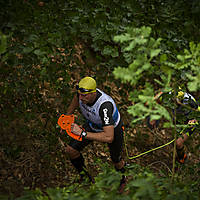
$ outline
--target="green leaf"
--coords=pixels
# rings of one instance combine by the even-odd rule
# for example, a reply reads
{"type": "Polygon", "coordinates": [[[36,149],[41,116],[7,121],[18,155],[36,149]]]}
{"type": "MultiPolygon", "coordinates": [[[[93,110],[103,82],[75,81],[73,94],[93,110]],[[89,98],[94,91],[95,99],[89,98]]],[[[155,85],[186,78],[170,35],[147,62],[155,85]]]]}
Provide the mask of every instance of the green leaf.
{"type": "Polygon", "coordinates": [[[130,51],[135,48],[136,44],[136,41],[132,41],[129,45],[129,46],[124,49],[126,51],[130,51]]]}
{"type": "Polygon", "coordinates": [[[112,47],[110,46],[105,46],[103,50],[103,54],[106,55],[110,55],[112,52],[112,47]]]}
{"type": "Polygon", "coordinates": [[[167,61],[167,55],[166,54],[162,54],[160,57],[160,62],[162,63],[167,61]]]}
{"type": "MultiPolygon", "coordinates": [[[[23,49],[23,53],[27,54],[31,52],[32,50],[33,52],[33,48],[31,47],[26,47],[24,48],[23,49]]],[[[34,51],[34,53],[35,53],[35,52],[34,51]]]]}
{"type": "Polygon", "coordinates": [[[39,56],[45,55],[44,54],[40,49],[36,49],[35,51],[34,49],[34,54],[38,55],[39,56]]]}
{"type": "Polygon", "coordinates": [[[150,52],[150,57],[152,58],[156,56],[160,53],[161,50],[159,49],[152,49],[150,52]]]}
{"type": "Polygon", "coordinates": [[[151,115],[151,120],[158,120],[162,117],[160,115],[151,115]]]}
{"type": "Polygon", "coordinates": [[[131,34],[127,34],[126,32],[126,34],[118,35],[119,36],[114,36],[114,41],[117,42],[123,43],[123,42],[131,40],[130,35],[131,34]]]}
{"type": "Polygon", "coordinates": [[[166,65],[161,65],[160,67],[162,71],[166,74],[172,74],[173,70],[170,66],[166,65]]]}
{"type": "Polygon", "coordinates": [[[185,61],[185,57],[181,55],[177,55],[177,59],[183,62],[185,61]]]}
{"type": "Polygon", "coordinates": [[[2,54],[6,52],[7,46],[7,36],[3,34],[0,32],[0,43],[1,41],[0,46],[0,54],[2,54]]]}
{"type": "Polygon", "coordinates": [[[104,54],[102,55],[111,55],[113,57],[117,57],[119,55],[118,50],[117,48],[114,48],[110,46],[105,46],[102,53],[104,54]]]}
{"type": "Polygon", "coordinates": [[[117,49],[113,50],[113,52],[111,54],[112,57],[114,58],[119,56],[119,54],[118,49],[117,49]]]}
{"type": "Polygon", "coordinates": [[[142,66],[143,70],[149,70],[147,69],[151,68],[151,64],[150,63],[146,63],[142,66]]]}
{"type": "Polygon", "coordinates": [[[164,122],[163,127],[164,128],[169,128],[173,127],[172,123],[168,122],[164,122]]]}
{"type": "MultiPolygon", "coordinates": [[[[193,92],[196,91],[197,91],[198,87],[198,82],[200,81],[195,81],[191,82],[188,82],[187,86],[188,84],[188,89],[193,92]]],[[[200,87],[200,82],[199,85],[200,87]]]]}

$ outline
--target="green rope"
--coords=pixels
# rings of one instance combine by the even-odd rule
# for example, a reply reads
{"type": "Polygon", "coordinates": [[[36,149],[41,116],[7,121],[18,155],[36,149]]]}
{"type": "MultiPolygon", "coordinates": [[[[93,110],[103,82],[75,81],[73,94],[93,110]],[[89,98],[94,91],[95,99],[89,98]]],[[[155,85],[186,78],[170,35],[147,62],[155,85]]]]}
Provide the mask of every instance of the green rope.
{"type": "Polygon", "coordinates": [[[157,147],[153,149],[147,151],[135,156],[131,157],[129,156],[126,142],[126,135],[125,138],[125,148],[128,159],[131,159],[129,160],[137,158],[144,155],[156,150],[164,147],[174,142],[176,140],[174,139],[167,143],[163,145],[157,147]]]}
{"type": "MultiPolygon", "coordinates": [[[[139,157],[151,152],[156,150],[159,149],[160,149],[170,144],[176,140],[174,139],[167,143],[157,147],[153,149],[151,149],[140,154],[135,156],[130,157],[128,153],[127,143],[126,139],[126,135],[124,134],[125,146],[126,154],[129,160],[131,160],[139,157]]],[[[187,125],[180,133],[180,135],[183,134],[186,128],[196,125],[200,124],[196,121],[197,122],[187,124],[187,125]]],[[[192,132],[195,128],[194,126],[192,129],[192,132]]],[[[184,133],[188,135],[190,133],[184,133]]],[[[125,129],[124,132],[125,133],[125,129]]]]}

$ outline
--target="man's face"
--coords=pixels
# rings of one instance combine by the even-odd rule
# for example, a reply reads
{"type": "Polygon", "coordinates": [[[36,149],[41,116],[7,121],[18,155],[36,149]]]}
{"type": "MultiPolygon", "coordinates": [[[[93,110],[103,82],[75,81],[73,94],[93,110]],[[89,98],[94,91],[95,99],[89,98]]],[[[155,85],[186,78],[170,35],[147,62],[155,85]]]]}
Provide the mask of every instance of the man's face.
{"type": "Polygon", "coordinates": [[[94,99],[95,96],[93,96],[97,93],[93,93],[83,94],[79,93],[79,98],[84,104],[93,103],[94,99]]]}

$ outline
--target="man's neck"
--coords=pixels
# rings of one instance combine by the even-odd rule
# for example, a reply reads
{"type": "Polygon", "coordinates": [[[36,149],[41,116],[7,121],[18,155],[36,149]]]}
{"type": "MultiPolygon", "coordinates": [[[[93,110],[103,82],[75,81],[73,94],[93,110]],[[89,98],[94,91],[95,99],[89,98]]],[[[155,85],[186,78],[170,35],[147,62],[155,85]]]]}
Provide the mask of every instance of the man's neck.
{"type": "Polygon", "coordinates": [[[95,102],[97,97],[97,93],[95,92],[92,97],[91,102],[90,104],[94,104],[95,102]]]}
{"type": "Polygon", "coordinates": [[[97,91],[96,91],[94,95],[94,96],[91,101],[93,103],[86,104],[89,106],[93,106],[98,99],[101,95],[101,93],[97,91]]]}

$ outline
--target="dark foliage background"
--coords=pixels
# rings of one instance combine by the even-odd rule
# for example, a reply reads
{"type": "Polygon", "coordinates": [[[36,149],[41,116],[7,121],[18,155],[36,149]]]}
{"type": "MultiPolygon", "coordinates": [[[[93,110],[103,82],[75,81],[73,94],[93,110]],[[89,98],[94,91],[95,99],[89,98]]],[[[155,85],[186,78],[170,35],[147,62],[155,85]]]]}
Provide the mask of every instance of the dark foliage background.
{"type": "MultiPolygon", "coordinates": [[[[111,95],[116,100],[124,119],[128,140],[127,144],[128,148],[133,155],[162,144],[171,138],[170,130],[160,127],[159,131],[154,132],[145,127],[145,123],[141,122],[135,126],[131,126],[132,116],[126,111],[132,103],[129,97],[136,86],[124,83],[114,77],[113,70],[118,66],[127,67],[127,61],[123,54],[122,46],[113,40],[114,36],[125,33],[127,27],[138,28],[144,26],[152,27],[152,38],[162,38],[161,49],[171,62],[177,62],[177,55],[185,49],[189,49],[189,42],[199,43],[200,33],[200,2],[196,0],[189,1],[181,0],[127,0],[122,2],[118,0],[104,0],[94,1],[90,0],[48,1],[22,0],[18,1],[10,0],[1,0],[0,5],[0,98],[1,135],[0,144],[0,192],[2,199],[48,199],[97,198],[102,199],[119,198],[116,193],[117,184],[119,180],[118,175],[104,161],[110,162],[106,145],[97,143],[85,150],[86,163],[92,174],[97,177],[96,184],[90,188],[86,183],[78,187],[76,180],[76,173],[65,154],[63,149],[58,140],[58,135],[66,141],[69,139],[65,136],[59,135],[59,130],[56,125],[59,114],[64,113],[71,100],[75,85],[81,77],[88,75],[95,77],[100,88],[111,95]]],[[[188,148],[192,158],[189,164],[181,167],[181,171],[177,173],[173,180],[169,180],[173,147],[169,146],[158,152],[133,160],[126,160],[130,165],[127,174],[130,178],[130,184],[126,187],[131,192],[122,198],[147,199],[197,199],[199,195],[199,137],[197,133],[191,140],[188,148]],[[141,167],[147,165],[150,169],[141,167]]],[[[77,111],[76,116],[77,123],[81,123],[82,119],[77,111]]],[[[200,95],[199,90],[192,93],[198,99],[200,95]]],[[[152,77],[147,75],[143,78],[151,82],[152,77]]],[[[154,84],[154,89],[158,90],[158,84],[154,84]]],[[[188,84],[183,81],[182,85],[188,84]]],[[[155,60],[155,65],[159,61],[155,60]]]]}

